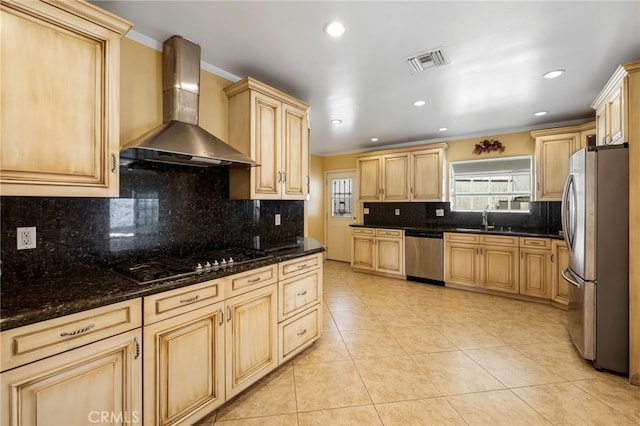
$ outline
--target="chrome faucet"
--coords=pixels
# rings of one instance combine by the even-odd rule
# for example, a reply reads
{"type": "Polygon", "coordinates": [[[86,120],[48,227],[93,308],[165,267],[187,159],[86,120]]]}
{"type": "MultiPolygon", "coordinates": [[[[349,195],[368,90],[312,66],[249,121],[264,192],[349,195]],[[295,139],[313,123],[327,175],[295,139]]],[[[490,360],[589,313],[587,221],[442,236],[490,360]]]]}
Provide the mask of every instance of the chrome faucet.
{"type": "Polygon", "coordinates": [[[485,230],[488,230],[489,228],[488,217],[488,211],[489,205],[488,205],[483,209],[482,214],[482,218],[481,225],[484,226],[485,230]]]}

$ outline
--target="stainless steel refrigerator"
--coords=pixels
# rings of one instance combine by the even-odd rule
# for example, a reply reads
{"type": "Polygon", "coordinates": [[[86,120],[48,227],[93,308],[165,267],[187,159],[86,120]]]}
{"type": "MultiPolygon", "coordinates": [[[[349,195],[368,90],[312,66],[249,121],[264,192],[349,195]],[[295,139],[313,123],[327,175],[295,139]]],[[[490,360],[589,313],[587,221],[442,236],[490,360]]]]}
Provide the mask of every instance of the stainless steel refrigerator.
{"type": "Polygon", "coordinates": [[[628,374],[629,357],[628,234],[628,144],[588,147],[575,152],[570,159],[570,171],[565,186],[562,201],[562,225],[565,239],[570,252],[569,266],[562,271],[562,275],[570,285],[569,319],[569,333],[576,347],[583,357],[594,362],[595,368],[628,374]]]}

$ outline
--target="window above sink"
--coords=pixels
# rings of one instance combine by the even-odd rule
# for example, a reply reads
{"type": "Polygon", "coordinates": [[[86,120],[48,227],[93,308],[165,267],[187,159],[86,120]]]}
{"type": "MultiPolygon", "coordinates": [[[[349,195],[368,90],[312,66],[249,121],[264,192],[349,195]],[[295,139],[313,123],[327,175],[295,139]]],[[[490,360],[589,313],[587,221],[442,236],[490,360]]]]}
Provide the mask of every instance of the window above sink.
{"type": "Polygon", "coordinates": [[[502,158],[454,162],[450,163],[450,198],[452,211],[495,211],[517,213],[529,213],[532,194],[532,156],[519,156],[502,158]]]}

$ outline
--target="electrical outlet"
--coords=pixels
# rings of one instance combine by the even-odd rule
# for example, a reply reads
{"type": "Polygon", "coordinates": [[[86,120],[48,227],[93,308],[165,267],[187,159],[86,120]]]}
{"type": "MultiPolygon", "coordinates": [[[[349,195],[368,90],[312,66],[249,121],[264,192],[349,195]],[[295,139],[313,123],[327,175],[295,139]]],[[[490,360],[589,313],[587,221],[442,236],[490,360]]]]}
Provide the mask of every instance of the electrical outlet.
{"type": "Polygon", "coordinates": [[[363,214],[368,215],[369,213],[369,208],[364,208],[363,214]]]}
{"type": "Polygon", "coordinates": [[[442,217],[446,214],[444,214],[444,209],[436,209],[435,212],[436,216],[441,217],[442,217]]]}
{"type": "Polygon", "coordinates": [[[395,215],[400,215],[400,209],[395,209],[395,215]]]}
{"type": "Polygon", "coordinates": [[[17,250],[32,249],[36,249],[36,227],[17,227],[17,250]]]}
{"type": "Polygon", "coordinates": [[[275,225],[277,226],[281,225],[281,215],[279,214],[275,214],[275,225]]]}

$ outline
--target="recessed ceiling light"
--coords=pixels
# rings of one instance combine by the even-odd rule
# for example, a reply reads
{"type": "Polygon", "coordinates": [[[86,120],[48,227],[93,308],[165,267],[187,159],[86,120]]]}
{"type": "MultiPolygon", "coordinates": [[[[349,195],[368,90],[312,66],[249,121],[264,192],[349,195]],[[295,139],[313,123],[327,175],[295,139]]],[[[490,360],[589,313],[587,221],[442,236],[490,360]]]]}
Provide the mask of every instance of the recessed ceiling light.
{"type": "Polygon", "coordinates": [[[370,139],[371,142],[375,142],[379,141],[379,139],[375,137],[374,137],[370,139]]]}
{"type": "Polygon", "coordinates": [[[442,127],[438,129],[439,131],[443,132],[448,130],[448,128],[446,127],[442,127]]]}
{"type": "Polygon", "coordinates": [[[330,122],[333,124],[341,124],[342,122],[342,120],[338,119],[332,119],[330,122]]]}
{"type": "Polygon", "coordinates": [[[541,111],[534,113],[534,116],[543,116],[548,114],[548,111],[541,111]]]}
{"type": "Polygon", "coordinates": [[[345,32],[346,31],[346,27],[342,23],[335,21],[328,24],[324,27],[324,31],[329,35],[332,37],[337,38],[341,37],[345,32]]]}
{"type": "Polygon", "coordinates": [[[424,106],[426,103],[426,101],[422,100],[418,100],[414,102],[413,105],[417,107],[424,106]]]}
{"type": "Polygon", "coordinates": [[[564,74],[566,70],[562,69],[557,69],[559,70],[554,70],[543,74],[543,77],[547,79],[553,79],[558,77],[564,74]]]}

